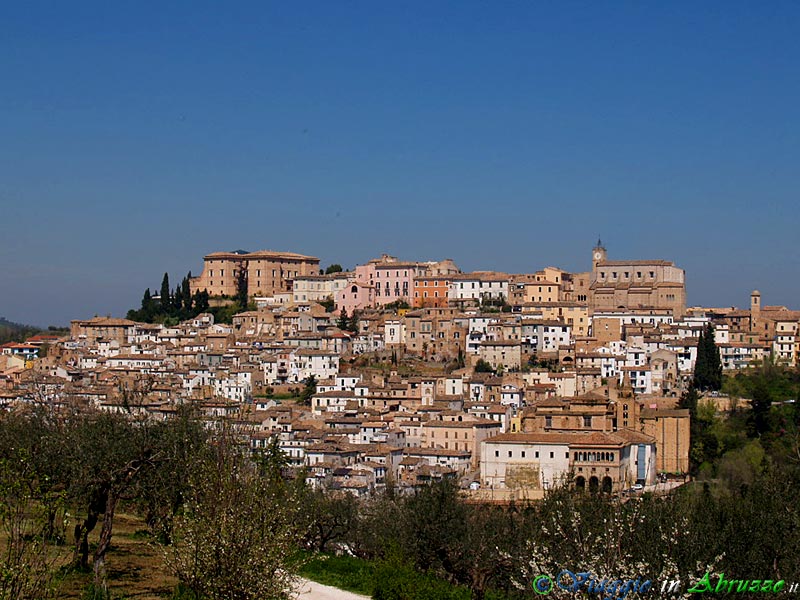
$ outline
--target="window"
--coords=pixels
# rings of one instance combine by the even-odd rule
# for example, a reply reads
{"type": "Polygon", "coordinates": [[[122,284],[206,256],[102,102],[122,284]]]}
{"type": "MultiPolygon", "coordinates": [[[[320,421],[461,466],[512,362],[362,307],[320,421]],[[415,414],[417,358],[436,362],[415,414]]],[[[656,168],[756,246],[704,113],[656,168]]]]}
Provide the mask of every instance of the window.
{"type": "Polygon", "coordinates": [[[590,416],[584,416],[583,419],[583,426],[590,429],[591,425],[592,417],[590,416]]]}
{"type": "Polygon", "coordinates": [[[554,457],[554,452],[551,451],[550,454],[550,458],[553,459],[554,457]]]}
{"type": "Polygon", "coordinates": [[[521,451],[521,458],[525,458],[526,457],[526,453],[523,449],[523,451],[521,451]]]}
{"type": "Polygon", "coordinates": [[[535,454],[535,458],[539,458],[539,451],[536,451],[535,454]]]}
{"type": "Polygon", "coordinates": [[[508,457],[511,458],[512,456],[512,451],[509,450],[508,453],[508,457]]]}
{"type": "Polygon", "coordinates": [[[546,416],[545,419],[545,427],[552,427],[552,416],[546,416]]]}
{"type": "Polygon", "coordinates": [[[495,457],[499,457],[499,452],[497,449],[495,452],[495,457]]]}

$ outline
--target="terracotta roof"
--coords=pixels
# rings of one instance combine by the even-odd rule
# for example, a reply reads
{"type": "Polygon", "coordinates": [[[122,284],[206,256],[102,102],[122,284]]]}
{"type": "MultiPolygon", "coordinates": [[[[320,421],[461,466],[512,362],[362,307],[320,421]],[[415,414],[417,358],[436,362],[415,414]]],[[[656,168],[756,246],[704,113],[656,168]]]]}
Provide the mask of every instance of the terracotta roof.
{"type": "Polygon", "coordinates": [[[205,256],[204,259],[221,259],[244,260],[255,258],[278,258],[300,260],[319,261],[319,258],[314,257],[291,252],[267,250],[261,250],[248,253],[224,252],[214,252],[205,256]]]}

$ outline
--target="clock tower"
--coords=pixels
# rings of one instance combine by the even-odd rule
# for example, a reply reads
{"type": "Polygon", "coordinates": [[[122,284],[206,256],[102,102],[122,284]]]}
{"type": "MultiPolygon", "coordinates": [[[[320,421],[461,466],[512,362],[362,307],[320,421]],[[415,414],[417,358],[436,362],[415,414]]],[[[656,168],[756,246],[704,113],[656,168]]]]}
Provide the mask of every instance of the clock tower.
{"type": "Polygon", "coordinates": [[[602,241],[598,239],[597,243],[592,252],[592,261],[593,269],[597,267],[598,263],[602,262],[607,260],[607,249],[603,246],[602,241]]]}

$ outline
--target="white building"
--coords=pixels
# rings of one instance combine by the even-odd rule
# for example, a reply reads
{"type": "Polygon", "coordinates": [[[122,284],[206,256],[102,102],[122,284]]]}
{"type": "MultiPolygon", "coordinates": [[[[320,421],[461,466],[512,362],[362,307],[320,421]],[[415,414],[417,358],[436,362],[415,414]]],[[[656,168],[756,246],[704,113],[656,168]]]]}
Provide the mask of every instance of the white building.
{"type": "Polygon", "coordinates": [[[318,379],[327,379],[337,375],[339,368],[339,355],[334,352],[306,349],[293,351],[290,358],[290,368],[291,378],[296,382],[303,381],[312,376],[318,379]]]}
{"type": "Polygon", "coordinates": [[[547,489],[567,478],[570,465],[570,452],[569,443],[573,436],[549,433],[504,433],[485,440],[481,445],[480,480],[484,486],[497,489],[519,487],[524,488],[547,489]]]}
{"type": "Polygon", "coordinates": [[[509,296],[509,278],[507,274],[487,272],[475,272],[466,274],[454,275],[448,294],[448,298],[453,301],[461,301],[470,300],[478,303],[484,300],[498,300],[502,298],[508,300],[509,296]]]}
{"type": "Polygon", "coordinates": [[[404,320],[396,319],[387,319],[384,324],[384,341],[386,346],[399,346],[405,344],[406,333],[404,320]]]}
{"type": "Polygon", "coordinates": [[[314,275],[298,276],[293,279],[293,299],[294,303],[305,302],[320,302],[330,299],[335,299],[340,291],[346,288],[355,278],[355,273],[349,272],[341,272],[328,275],[314,275]]]}

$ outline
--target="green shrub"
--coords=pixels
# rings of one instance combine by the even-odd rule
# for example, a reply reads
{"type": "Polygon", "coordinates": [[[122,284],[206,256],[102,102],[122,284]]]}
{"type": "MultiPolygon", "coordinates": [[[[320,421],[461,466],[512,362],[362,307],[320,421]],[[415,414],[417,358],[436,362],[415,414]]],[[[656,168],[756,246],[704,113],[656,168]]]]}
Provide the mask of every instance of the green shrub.
{"type": "Polygon", "coordinates": [[[467,588],[455,586],[433,576],[420,573],[409,567],[390,564],[383,564],[376,568],[375,575],[375,588],[372,596],[373,600],[470,600],[471,596],[470,592],[467,588]]]}

